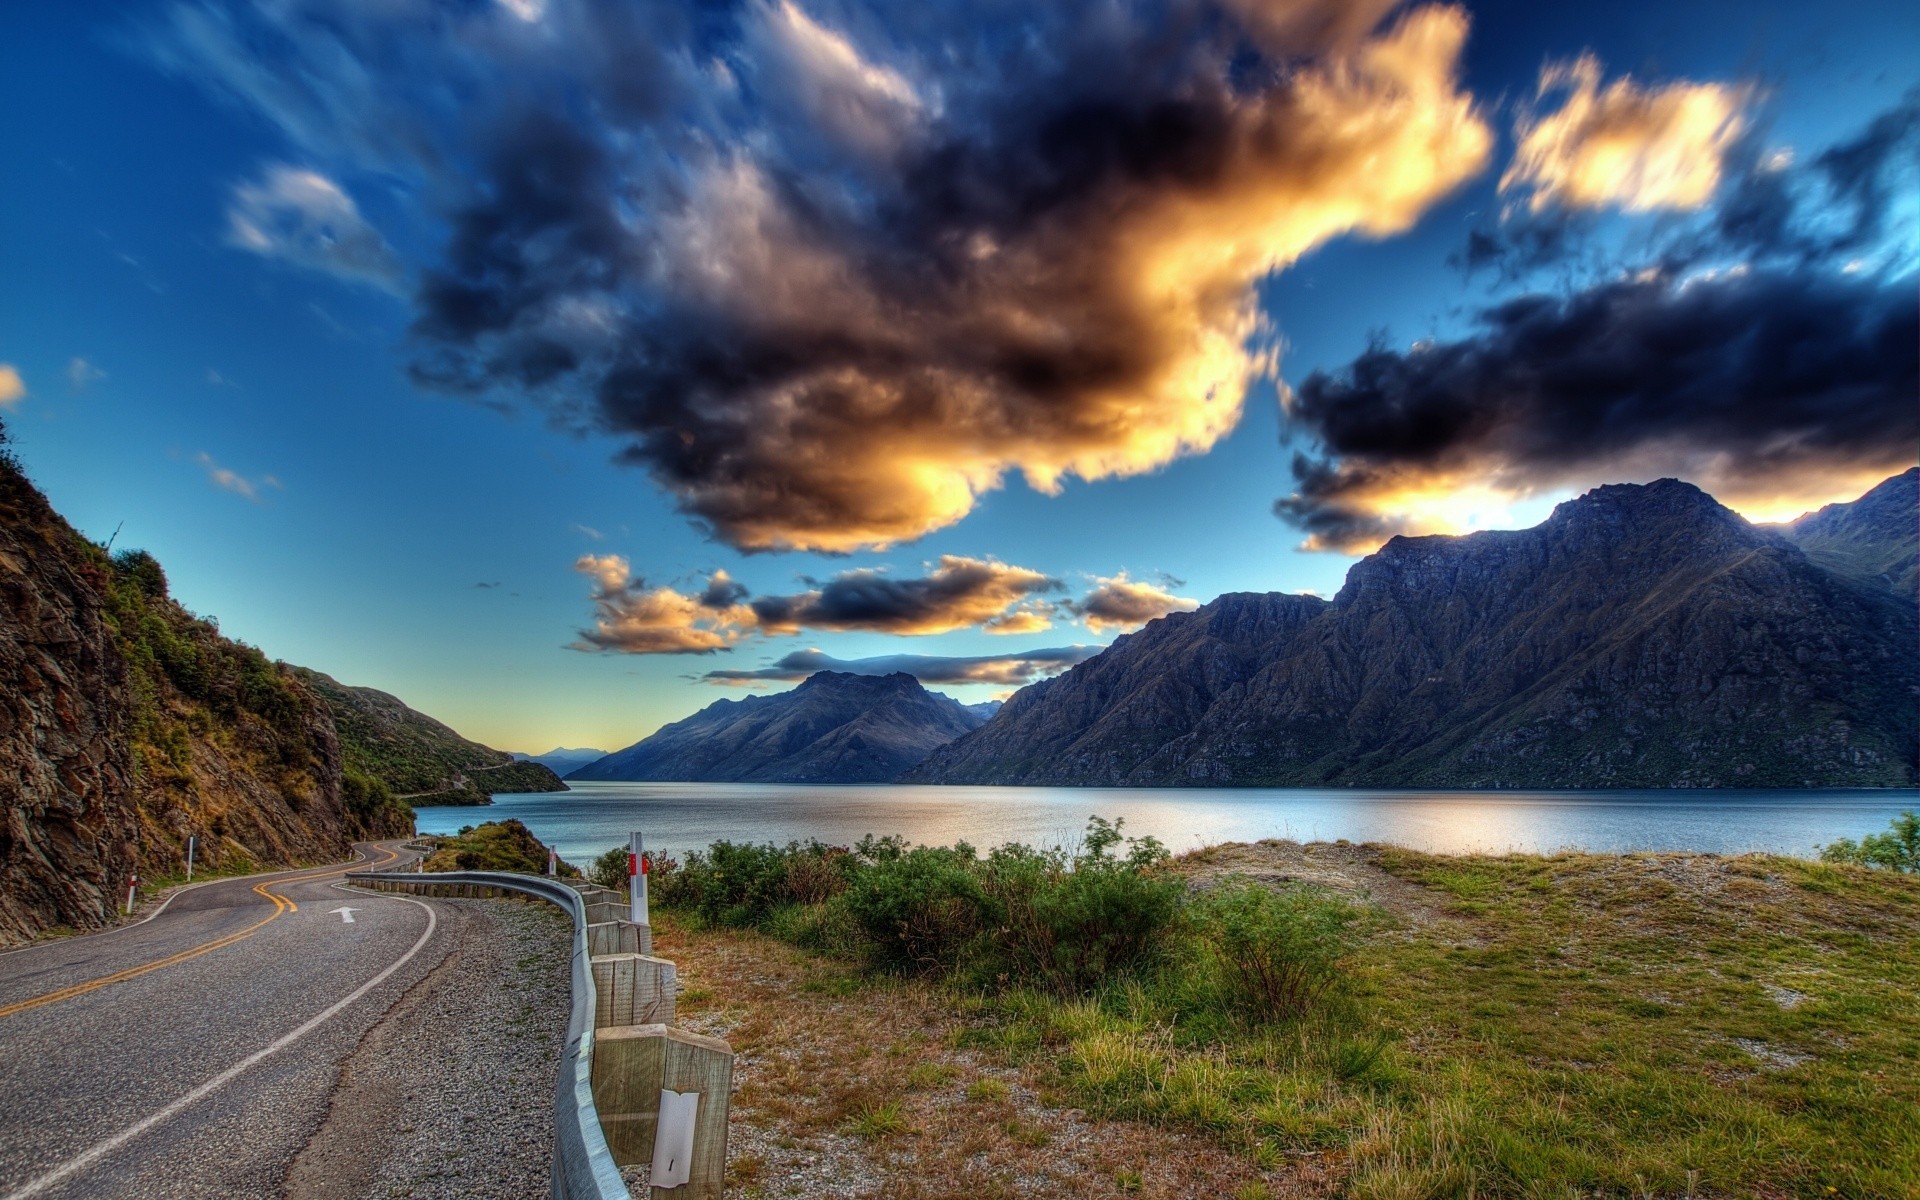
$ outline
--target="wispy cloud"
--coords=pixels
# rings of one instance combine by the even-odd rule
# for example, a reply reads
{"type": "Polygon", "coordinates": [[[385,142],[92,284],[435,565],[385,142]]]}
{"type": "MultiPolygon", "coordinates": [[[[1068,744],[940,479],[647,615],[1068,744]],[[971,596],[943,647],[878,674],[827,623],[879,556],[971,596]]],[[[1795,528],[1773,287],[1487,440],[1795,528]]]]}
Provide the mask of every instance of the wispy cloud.
{"type": "Polygon", "coordinates": [[[229,242],[252,252],[397,293],[404,289],[404,277],[398,258],[381,234],[363,217],[354,201],[339,185],[319,172],[285,165],[268,166],[259,179],[234,187],[227,214],[229,242]]]}
{"type": "Polygon", "coordinates": [[[282,484],[276,476],[269,474],[250,479],[220,464],[204,451],[196,454],[194,460],[204,471],[208,480],[217,487],[240,496],[253,503],[261,503],[263,490],[283,490],[282,484]]]}
{"type": "Polygon", "coordinates": [[[581,524],[575,523],[572,529],[593,541],[603,541],[605,536],[600,530],[581,524]]]}
{"type": "Polygon", "coordinates": [[[9,363],[0,363],[0,409],[11,410],[30,394],[17,367],[9,363]]]}
{"type": "Polygon", "coordinates": [[[89,385],[107,378],[107,373],[95,366],[83,357],[76,356],[71,358],[65,372],[70,389],[76,392],[84,391],[89,385]]]}
{"type": "Polygon", "coordinates": [[[1721,178],[1723,160],[1747,126],[1744,110],[1754,95],[1749,87],[1716,83],[1679,82],[1659,87],[1644,87],[1627,77],[1601,88],[1602,67],[1592,55],[1542,70],[1539,97],[1560,96],[1558,108],[1524,114],[1516,125],[1517,150],[1499,185],[1502,191],[1526,190],[1533,211],[1556,205],[1591,208],[1613,205],[1630,212],[1699,208],[1711,198],[1721,178]]]}

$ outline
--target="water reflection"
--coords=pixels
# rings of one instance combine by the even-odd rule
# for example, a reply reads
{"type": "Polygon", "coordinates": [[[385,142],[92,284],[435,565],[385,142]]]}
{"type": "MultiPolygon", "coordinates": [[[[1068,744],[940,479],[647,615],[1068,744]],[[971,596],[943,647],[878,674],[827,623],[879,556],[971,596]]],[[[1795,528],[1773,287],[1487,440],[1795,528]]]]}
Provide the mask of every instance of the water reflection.
{"type": "Polygon", "coordinates": [[[478,821],[516,817],[573,862],[585,860],[641,829],[651,844],[679,853],[721,839],[783,842],[812,838],[843,845],[867,834],[899,834],[914,842],[943,845],[963,840],[983,848],[1011,841],[1072,846],[1092,814],[1125,819],[1127,833],[1156,835],[1176,852],[1225,841],[1277,838],[1389,842],[1431,852],[1597,850],[1676,850],[1805,854],[1830,840],[1880,831],[1897,812],[1920,805],[1914,791],[1482,791],[1313,789],[1177,789],[751,785],[747,784],[578,783],[570,793],[499,795],[492,807],[419,809],[420,831],[441,834],[478,821]]]}

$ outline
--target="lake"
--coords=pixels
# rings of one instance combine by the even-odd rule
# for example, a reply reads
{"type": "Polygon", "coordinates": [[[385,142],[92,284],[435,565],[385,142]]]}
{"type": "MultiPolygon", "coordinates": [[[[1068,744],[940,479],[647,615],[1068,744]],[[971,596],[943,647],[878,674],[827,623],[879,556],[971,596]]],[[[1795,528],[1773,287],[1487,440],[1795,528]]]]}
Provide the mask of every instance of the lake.
{"type": "Polygon", "coordinates": [[[1215,843],[1263,839],[1380,841],[1432,852],[1592,850],[1808,853],[1834,839],[1882,831],[1897,812],[1920,806],[1920,793],[1903,790],[1771,790],[1471,791],[1396,789],[1198,789],[796,785],[581,782],[565,793],[500,794],[491,807],[420,808],[417,813],[421,833],[448,833],[481,821],[517,818],[572,863],[584,863],[639,829],[651,847],[679,855],[717,840],[785,842],[812,838],[847,845],[867,834],[899,834],[917,843],[1073,845],[1092,814],[1125,820],[1126,833],[1155,835],[1176,853],[1215,843]]]}

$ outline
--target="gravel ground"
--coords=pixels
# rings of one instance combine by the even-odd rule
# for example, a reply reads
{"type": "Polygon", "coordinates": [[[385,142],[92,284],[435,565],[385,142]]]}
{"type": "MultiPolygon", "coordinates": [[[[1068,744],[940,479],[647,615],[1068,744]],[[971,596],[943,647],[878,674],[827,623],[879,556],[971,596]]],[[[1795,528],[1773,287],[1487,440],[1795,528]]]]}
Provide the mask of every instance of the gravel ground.
{"type": "Polygon", "coordinates": [[[478,900],[436,900],[436,906],[454,941],[453,950],[369,1032],[346,1062],[325,1121],[291,1166],[283,1193],[289,1200],[366,1200],[401,1196],[415,1200],[540,1200],[548,1195],[553,1136],[552,1094],[569,1008],[569,921],[545,903],[478,900]]]}

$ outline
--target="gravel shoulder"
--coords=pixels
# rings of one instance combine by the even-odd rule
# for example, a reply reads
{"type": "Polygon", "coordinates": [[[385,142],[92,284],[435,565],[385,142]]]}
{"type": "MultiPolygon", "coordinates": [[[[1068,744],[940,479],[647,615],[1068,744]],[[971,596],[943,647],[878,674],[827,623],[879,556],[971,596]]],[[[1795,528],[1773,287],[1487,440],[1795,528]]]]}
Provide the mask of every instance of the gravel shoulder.
{"type": "Polygon", "coordinates": [[[436,900],[435,904],[452,940],[452,950],[369,1031],[344,1064],[325,1119],[291,1166],[282,1193],[289,1200],[359,1200],[402,1196],[411,1200],[534,1200],[548,1195],[553,1136],[552,1105],[554,1081],[569,1009],[569,920],[544,903],[478,900],[436,900]]]}

